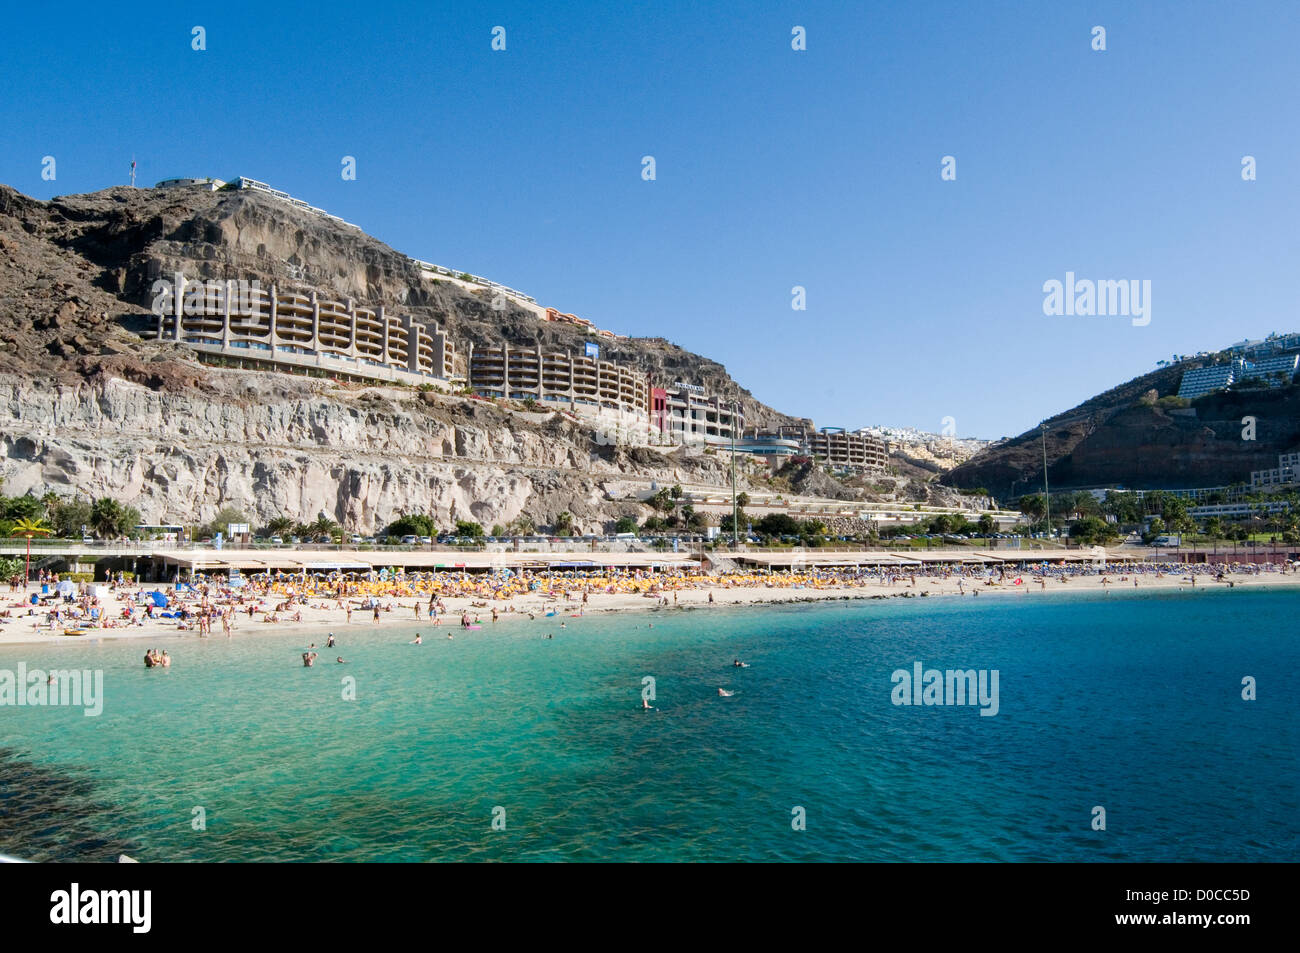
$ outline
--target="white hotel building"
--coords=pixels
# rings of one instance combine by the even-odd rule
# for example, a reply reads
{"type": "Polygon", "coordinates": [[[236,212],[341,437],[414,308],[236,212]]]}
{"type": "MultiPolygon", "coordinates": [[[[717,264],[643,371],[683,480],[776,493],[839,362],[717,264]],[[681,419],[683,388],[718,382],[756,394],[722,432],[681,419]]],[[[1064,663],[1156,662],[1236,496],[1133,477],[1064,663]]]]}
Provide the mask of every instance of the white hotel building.
{"type": "Polygon", "coordinates": [[[740,440],[744,427],[744,415],[732,403],[718,396],[706,397],[702,386],[677,382],[671,387],[650,389],[650,423],[652,431],[668,438],[671,443],[695,445],[729,445],[732,439],[740,440]]]}
{"type": "Polygon", "coordinates": [[[1278,467],[1259,471],[1252,471],[1251,476],[1251,489],[1260,489],[1273,486],[1291,485],[1300,482],[1297,478],[1300,474],[1300,453],[1280,454],[1278,460],[1278,467]]]}

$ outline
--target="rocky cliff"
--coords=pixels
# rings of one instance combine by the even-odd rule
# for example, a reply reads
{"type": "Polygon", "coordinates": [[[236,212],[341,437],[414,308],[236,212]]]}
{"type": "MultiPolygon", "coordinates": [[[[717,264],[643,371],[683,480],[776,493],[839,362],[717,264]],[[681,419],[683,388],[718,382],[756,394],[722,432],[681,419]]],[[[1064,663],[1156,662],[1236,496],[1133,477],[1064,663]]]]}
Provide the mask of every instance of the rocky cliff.
{"type": "Polygon", "coordinates": [[[210,519],[224,505],[238,506],[259,523],[281,514],[308,521],[323,513],[353,531],[375,532],[403,512],[432,513],[442,527],[467,518],[491,527],[525,513],[540,526],[550,524],[561,510],[573,513],[578,531],[598,531],[621,513],[641,514],[639,505],[608,497],[606,483],[723,482],[726,475],[716,457],[603,448],[603,454],[591,453],[590,433],[558,416],[533,415],[532,422],[483,402],[396,389],[364,388],[348,392],[323,382],[247,372],[213,371],[197,386],[174,392],[109,376],[46,386],[9,375],[0,376],[0,455],[6,463],[4,491],[11,495],[52,490],[61,495],[112,496],[136,506],[150,523],[188,523],[210,519]]]}
{"type": "MultiPolygon", "coordinates": [[[[10,361],[0,357],[0,367],[28,374],[33,355],[60,364],[83,356],[122,351],[151,353],[138,338],[151,327],[152,282],[180,271],[188,279],[239,279],[330,296],[407,313],[445,328],[462,355],[469,345],[554,345],[578,352],[591,335],[570,325],[544,321],[506,298],[498,311],[488,289],[470,290],[456,282],[429,280],[406,256],[356,228],[295,207],[273,197],[247,190],[209,192],[192,188],[150,189],[115,188],[41,202],[0,184],[0,248],[6,255],[0,267],[0,354],[8,350],[10,361]]],[[[722,365],[656,337],[600,340],[603,357],[640,368],[662,383],[683,379],[740,403],[750,421],[764,426],[795,421],[756,400],[730,377],[722,365]]]]}
{"type": "MultiPolygon", "coordinates": [[[[587,337],[578,329],[545,321],[510,303],[496,311],[487,292],[425,278],[406,257],[359,230],[254,192],[119,188],[41,202],[0,185],[0,470],[6,493],[112,496],[139,509],[147,522],[199,522],[232,504],[259,521],[280,515],[307,522],[323,513],[352,530],[375,531],[401,512],[433,513],[444,527],[463,517],[489,525],[524,514],[543,527],[567,509],[579,530],[606,529],[619,515],[647,513],[635,504],[607,498],[606,481],[727,483],[716,457],[680,450],[671,455],[596,446],[590,431],[559,415],[521,413],[475,401],[399,388],[357,388],[264,372],[221,370],[200,364],[185,347],[149,340],[153,280],[180,270],[189,279],[245,279],[402,310],[446,327],[462,354],[466,343],[555,344],[578,351],[587,337]]],[[[780,424],[790,419],[752,399],[718,364],[659,339],[602,340],[603,356],[640,367],[659,380],[686,379],[740,401],[751,421],[780,424]]]]}

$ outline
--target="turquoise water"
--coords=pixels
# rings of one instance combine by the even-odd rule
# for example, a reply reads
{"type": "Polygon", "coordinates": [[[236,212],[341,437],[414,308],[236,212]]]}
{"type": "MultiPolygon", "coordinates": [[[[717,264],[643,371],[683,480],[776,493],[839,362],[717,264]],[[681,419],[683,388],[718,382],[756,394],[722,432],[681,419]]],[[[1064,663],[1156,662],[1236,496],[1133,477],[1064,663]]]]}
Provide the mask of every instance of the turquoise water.
{"type": "Polygon", "coordinates": [[[1300,828],[1300,655],[1294,624],[1300,592],[1228,592],[888,601],[644,613],[518,622],[406,644],[418,628],[378,633],[361,624],[338,630],[342,645],[305,670],[298,638],[244,630],[233,639],[157,641],[176,658],[171,670],[144,670],[141,643],[0,648],[0,667],[103,668],[107,701],[98,719],[73,709],[0,707],[0,852],[39,859],[111,859],[122,850],[141,860],[954,860],[1296,860],[1300,828]],[[891,704],[891,672],[920,660],[928,667],[999,670],[999,713],[981,718],[978,707],[904,707],[891,704]],[[639,711],[644,675],[655,677],[657,711],[639,711]],[[1258,679],[1258,701],[1241,700],[1241,678],[1258,679]],[[1090,829],[1095,804],[1107,809],[1107,830],[1090,829]],[[356,679],[356,700],[343,700],[343,675],[356,679]],[[806,830],[791,829],[794,807],[806,809],[806,830]],[[202,807],[207,830],[193,830],[194,808],[202,807]],[[506,829],[491,827],[498,806],[506,829]]]}

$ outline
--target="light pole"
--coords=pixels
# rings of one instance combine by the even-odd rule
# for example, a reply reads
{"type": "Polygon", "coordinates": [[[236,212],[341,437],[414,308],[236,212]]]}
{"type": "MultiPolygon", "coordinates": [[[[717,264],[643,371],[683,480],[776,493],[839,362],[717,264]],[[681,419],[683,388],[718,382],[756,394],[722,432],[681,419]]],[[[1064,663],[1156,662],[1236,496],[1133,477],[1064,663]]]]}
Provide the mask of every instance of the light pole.
{"type": "Polygon", "coordinates": [[[1047,536],[1049,544],[1052,540],[1052,533],[1050,517],[1050,492],[1048,486],[1048,471],[1046,444],[1046,432],[1045,421],[1041,424],[1044,467],[1045,505],[1047,536]]]}
{"type": "Polygon", "coordinates": [[[731,475],[733,506],[733,550],[738,549],[738,511],[736,485],[736,446],[735,435],[737,415],[737,402],[733,399],[732,403],[733,413],[730,430],[731,434],[731,475]]]}

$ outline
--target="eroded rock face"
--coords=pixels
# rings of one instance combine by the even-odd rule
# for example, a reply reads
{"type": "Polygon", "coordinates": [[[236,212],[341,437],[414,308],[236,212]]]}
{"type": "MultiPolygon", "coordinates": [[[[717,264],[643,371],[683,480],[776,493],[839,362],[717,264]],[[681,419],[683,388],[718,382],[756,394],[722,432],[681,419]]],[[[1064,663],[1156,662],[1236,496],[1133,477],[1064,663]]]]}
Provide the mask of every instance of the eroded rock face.
{"type": "MultiPolygon", "coordinates": [[[[43,369],[70,378],[83,370],[78,363],[104,355],[135,356],[142,364],[173,349],[147,339],[155,325],[153,282],[180,272],[189,280],[239,279],[378,306],[442,326],[455,344],[460,371],[469,346],[540,345],[581,352],[591,333],[566,324],[549,322],[507,298],[495,309],[490,291],[427,278],[404,254],[362,231],[255,192],[115,188],[41,202],[0,184],[0,370],[20,374],[43,369]]],[[[659,382],[688,381],[738,403],[751,423],[763,425],[795,422],[758,401],[731,379],[722,365],[657,337],[601,338],[602,357],[640,368],[659,382]]],[[[587,315],[605,325],[638,320],[633,315],[587,315]]]]}
{"type": "MultiPolygon", "coordinates": [[[[606,493],[606,480],[726,484],[719,459],[680,451],[669,455],[593,445],[591,433],[562,418],[508,413],[490,405],[395,389],[358,391],[281,375],[225,371],[198,364],[186,347],[153,339],[153,281],[180,272],[188,279],[247,279],[398,310],[445,327],[463,358],[467,344],[541,344],[581,351],[589,333],[543,319],[511,302],[497,311],[487,291],[429,279],[400,252],[361,231],[254,192],[116,188],[41,202],[0,184],[0,468],[6,495],[28,492],[109,496],[138,508],[147,522],[203,522],[231,504],[257,522],[281,515],[306,522],[323,513],[351,530],[374,532],[403,512],[432,513],[441,526],[463,518],[490,525],[524,514],[543,527],[568,510],[578,531],[605,529],[620,515],[648,515],[646,508],[606,493]]],[[[790,422],[739,387],[721,365],[656,338],[602,338],[602,356],[640,367],[662,382],[685,380],[739,401],[751,423],[790,422]]]]}
{"type": "Polygon", "coordinates": [[[112,377],[74,383],[38,382],[0,375],[0,458],[6,495],[52,491],[64,495],[110,496],[138,508],[148,523],[205,522],[226,504],[239,507],[255,522],[281,515],[307,522],[323,513],[352,531],[376,532],[403,512],[431,513],[445,527],[465,518],[490,526],[526,514],[542,526],[567,509],[581,532],[602,530],[628,507],[608,498],[602,484],[610,478],[724,483],[725,475],[714,457],[648,456],[644,464],[624,453],[609,459],[590,453],[590,434],[568,422],[550,420],[534,426],[493,407],[478,404],[469,413],[455,397],[429,402],[427,396],[398,389],[368,389],[355,393],[315,382],[251,372],[219,372],[202,387],[168,391],[112,377]]]}

